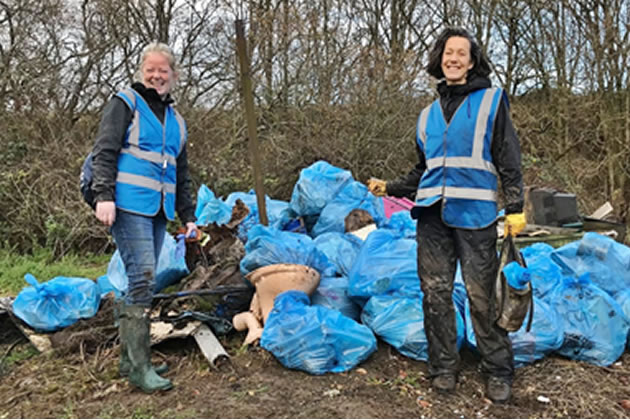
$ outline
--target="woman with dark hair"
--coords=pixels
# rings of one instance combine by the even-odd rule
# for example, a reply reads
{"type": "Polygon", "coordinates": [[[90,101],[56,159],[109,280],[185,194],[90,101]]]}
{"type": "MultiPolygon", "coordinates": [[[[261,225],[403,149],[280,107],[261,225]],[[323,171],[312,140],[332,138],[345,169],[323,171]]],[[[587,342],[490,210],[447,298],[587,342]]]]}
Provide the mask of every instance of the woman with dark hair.
{"type": "Polygon", "coordinates": [[[514,373],[513,353],[507,332],[495,324],[494,283],[498,272],[497,241],[497,192],[500,179],[506,211],[505,235],[517,235],[525,226],[520,149],[519,142],[511,121],[507,96],[503,89],[491,87],[489,78],[490,66],[478,44],[464,29],[448,28],[439,35],[429,55],[428,73],[441,80],[438,86],[439,97],[419,114],[415,143],[420,161],[410,173],[394,181],[371,181],[368,186],[375,195],[415,196],[415,205],[411,211],[412,218],[417,218],[418,266],[423,298],[424,324],[429,354],[429,372],[434,390],[449,394],[455,391],[459,366],[455,312],[452,299],[453,287],[458,259],[470,303],[472,323],[481,359],[481,369],[487,380],[486,393],[496,404],[509,401],[514,373]]]}
{"type": "Polygon", "coordinates": [[[470,45],[470,59],[474,66],[469,70],[467,75],[470,80],[478,76],[487,78],[491,72],[489,64],[477,42],[470,36],[466,30],[459,28],[446,28],[439,36],[429,54],[429,61],[427,67],[427,72],[432,76],[439,80],[445,78],[445,74],[442,67],[443,54],[447,41],[453,37],[465,38],[470,45]]]}

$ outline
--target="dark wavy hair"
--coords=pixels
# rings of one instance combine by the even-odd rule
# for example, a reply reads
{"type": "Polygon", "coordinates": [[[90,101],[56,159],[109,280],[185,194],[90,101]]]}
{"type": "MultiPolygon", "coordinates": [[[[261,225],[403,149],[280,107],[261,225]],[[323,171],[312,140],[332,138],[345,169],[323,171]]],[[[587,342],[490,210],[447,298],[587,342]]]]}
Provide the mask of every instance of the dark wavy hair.
{"type": "Polygon", "coordinates": [[[478,76],[487,77],[491,72],[490,66],[488,61],[476,40],[463,28],[450,27],[443,30],[437,38],[433,47],[429,53],[429,60],[426,68],[428,73],[432,76],[438,79],[444,78],[444,74],[441,67],[442,61],[442,56],[447,40],[454,36],[466,38],[470,43],[470,49],[471,59],[474,63],[472,68],[468,72],[468,76],[478,76]]]}

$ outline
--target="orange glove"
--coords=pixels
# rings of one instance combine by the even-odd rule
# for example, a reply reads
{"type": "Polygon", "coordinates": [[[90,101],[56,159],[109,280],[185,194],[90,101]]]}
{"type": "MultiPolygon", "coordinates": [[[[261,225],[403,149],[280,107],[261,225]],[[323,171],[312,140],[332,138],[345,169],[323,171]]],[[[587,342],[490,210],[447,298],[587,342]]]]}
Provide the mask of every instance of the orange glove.
{"type": "Polygon", "coordinates": [[[516,213],[514,214],[510,214],[505,216],[504,227],[504,237],[510,235],[514,237],[518,235],[526,226],[526,219],[524,213],[516,213]]]}
{"type": "Polygon", "coordinates": [[[368,181],[367,186],[369,191],[376,196],[383,196],[387,195],[386,182],[386,181],[375,178],[370,178],[368,181]]]}

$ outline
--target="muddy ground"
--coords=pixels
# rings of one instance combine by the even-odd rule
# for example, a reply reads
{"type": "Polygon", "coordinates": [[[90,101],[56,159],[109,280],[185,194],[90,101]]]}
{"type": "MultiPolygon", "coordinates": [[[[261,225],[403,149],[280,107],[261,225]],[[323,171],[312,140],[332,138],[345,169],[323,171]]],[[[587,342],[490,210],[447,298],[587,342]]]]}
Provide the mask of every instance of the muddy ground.
{"type": "Polygon", "coordinates": [[[68,353],[37,354],[17,330],[11,331],[4,324],[0,339],[0,418],[560,418],[627,418],[630,414],[624,406],[630,397],[630,356],[627,352],[614,366],[604,368],[556,357],[549,357],[533,365],[518,369],[514,387],[514,397],[508,405],[494,405],[484,397],[482,380],[477,370],[477,359],[470,353],[463,350],[463,368],[455,396],[439,396],[430,387],[425,363],[412,360],[399,354],[387,344],[380,341],[378,351],[358,367],[346,373],[315,376],[285,368],[263,349],[240,347],[244,334],[236,333],[220,339],[231,357],[231,363],[218,370],[210,367],[192,339],[171,340],[154,347],[154,362],[165,360],[172,369],[165,375],[176,384],[173,390],[153,395],[147,395],[133,388],[117,375],[118,346],[115,341],[93,348],[83,345],[68,353]]]}

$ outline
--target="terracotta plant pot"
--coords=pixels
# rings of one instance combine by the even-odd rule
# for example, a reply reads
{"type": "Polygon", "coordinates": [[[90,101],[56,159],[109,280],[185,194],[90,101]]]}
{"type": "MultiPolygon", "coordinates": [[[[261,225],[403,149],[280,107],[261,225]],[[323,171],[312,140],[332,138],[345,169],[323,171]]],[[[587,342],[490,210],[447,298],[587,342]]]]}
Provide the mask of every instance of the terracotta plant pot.
{"type": "Polygon", "coordinates": [[[304,292],[310,296],[315,290],[319,284],[320,278],[320,274],[314,269],[307,266],[296,264],[275,264],[259,268],[245,276],[256,287],[256,293],[250,311],[256,315],[262,314],[262,323],[264,325],[273,306],[274,300],[277,295],[288,290],[299,290],[304,292]]]}

